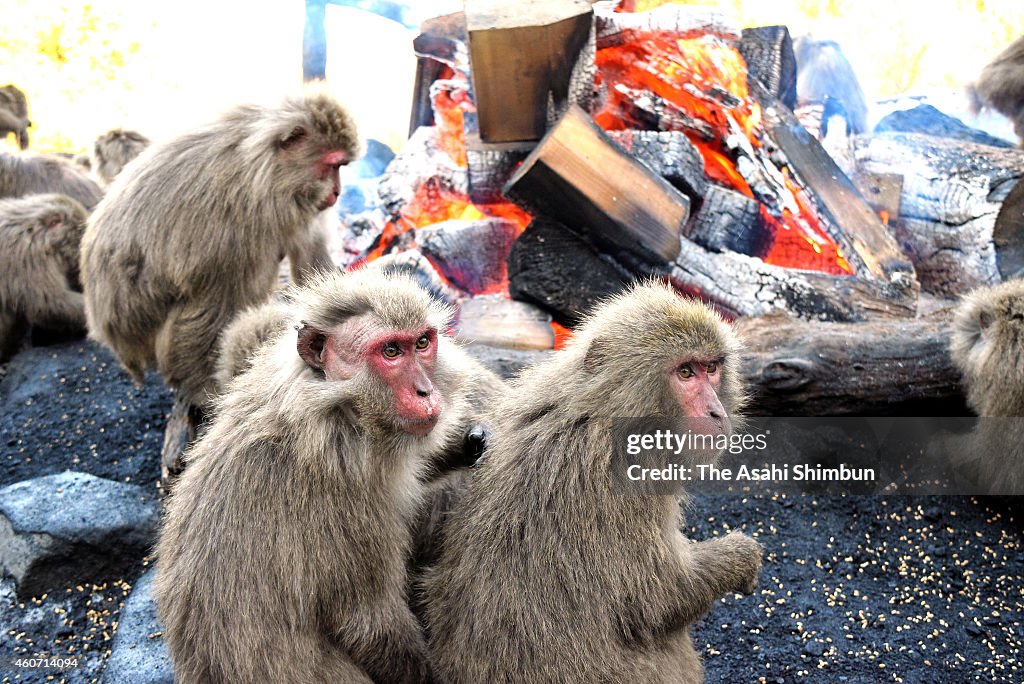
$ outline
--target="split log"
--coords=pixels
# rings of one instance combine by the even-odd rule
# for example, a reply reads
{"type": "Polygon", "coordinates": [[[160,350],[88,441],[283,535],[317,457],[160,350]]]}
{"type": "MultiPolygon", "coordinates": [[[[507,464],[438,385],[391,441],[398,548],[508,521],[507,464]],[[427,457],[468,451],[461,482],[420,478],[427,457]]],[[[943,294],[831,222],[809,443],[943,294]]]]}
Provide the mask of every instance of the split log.
{"type": "Polygon", "coordinates": [[[999,255],[994,242],[994,229],[1001,205],[1024,174],[1024,150],[1000,148],[919,134],[886,133],[872,136],[858,136],[853,143],[859,170],[874,173],[900,173],[903,177],[899,217],[893,224],[893,233],[914,262],[923,287],[930,292],[949,297],[959,295],[977,286],[997,282],[1001,279],[998,267],[999,255]]]}
{"type": "Polygon", "coordinates": [[[743,374],[752,396],[748,414],[761,416],[922,415],[966,415],[959,374],[948,353],[949,317],[906,320],[876,320],[852,324],[792,321],[778,315],[756,319],[741,319],[736,322],[738,332],[748,343],[742,362],[743,374]]]}
{"type": "MultiPolygon", "coordinates": [[[[468,192],[470,201],[479,204],[489,204],[507,201],[502,194],[503,187],[518,166],[535,146],[535,142],[519,143],[484,143],[478,135],[465,130],[465,137],[468,174],[468,192]]],[[[471,118],[467,113],[466,118],[467,124],[471,118]]]]}
{"type": "Polygon", "coordinates": [[[586,0],[549,0],[545,2],[509,3],[503,0],[467,0],[465,5],[470,63],[481,139],[487,142],[536,140],[542,137],[548,126],[572,102],[586,104],[593,89],[594,65],[593,10],[586,0]]]}
{"type": "Polygon", "coordinates": [[[456,338],[462,342],[514,349],[553,349],[555,342],[554,330],[551,325],[551,317],[536,307],[520,302],[510,300],[498,295],[487,295],[465,300],[461,303],[458,320],[455,326],[456,338]]]}
{"type": "Polygon", "coordinates": [[[814,271],[791,269],[770,265],[757,258],[731,252],[713,253],[684,238],[679,256],[669,267],[669,278],[677,288],[696,295],[714,305],[729,317],[748,316],[755,317],[781,311],[801,319],[830,321],[862,321],[873,317],[894,318],[907,318],[915,316],[915,303],[896,295],[891,286],[874,280],[849,276],[834,276],[814,271]]]}
{"type": "Polygon", "coordinates": [[[788,108],[753,81],[749,85],[763,105],[763,121],[767,135],[774,141],[789,163],[790,170],[815,197],[828,234],[839,245],[858,276],[871,278],[894,286],[898,296],[915,299],[918,287],[913,267],[885,226],[864,200],[854,185],[817,141],[807,132],[788,108]]]}
{"type": "Polygon", "coordinates": [[[581,108],[572,106],[530,154],[505,186],[504,195],[536,214],[544,214],[585,235],[596,244],[610,248],[617,258],[624,259],[623,251],[643,263],[659,266],[675,258],[679,250],[679,236],[689,214],[689,200],[671,185],[617,146],[581,108]]]}

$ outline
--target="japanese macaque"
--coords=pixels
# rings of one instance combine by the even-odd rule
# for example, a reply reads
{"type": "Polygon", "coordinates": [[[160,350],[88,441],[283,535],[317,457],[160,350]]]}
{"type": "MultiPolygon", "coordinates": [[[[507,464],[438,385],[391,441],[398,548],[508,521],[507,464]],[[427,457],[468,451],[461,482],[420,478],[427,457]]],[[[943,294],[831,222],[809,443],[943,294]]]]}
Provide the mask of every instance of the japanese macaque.
{"type": "Polygon", "coordinates": [[[977,81],[969,90],[975,110],[983,106],[991,107],[1011,120],[1022,145],[1024,145],[1024,35],[1016,40],[983,69],[977,81]]]}
{"type": "MultiPolygon", "coordinates": [[[[237,311],[262,302],[275,287],[281,255],[289,257],[293,282],[301,284],[314,272],[334,269],[320,215],[334,205],[340,193],[339,168],[357,155],[358,143],[354,122],[340,105],[322,93],[300,97],[287,99],[278,107],[238,106],[213,123],[165,143],[151,145],[119,174],[90,219],[82,245],[82,270],[90,335],[110,348],[133,377],[140,379],[145,369],[155,366],[176,395],[175,415],[200,413],[215,393],[216,342],[237,311]]],[[[183,440],[172,438],[170,423],[164,456],[165,473],[175,471],[183,440]]]]}
{"type": "Polygon", "coordinates": [[[54,194],[44,194],[15,199],[0,200],[0,361],[15,352],[29,326],[35,326],[84,333],[85,327],[84,301],[78,284],[79,247],[88,214],[81,204],[66,196],[54,194]]]}
{"type": "Polygon", "coordinates": [[[157,547],[158,569],[155,594],[178,681],[183,684],[282,682],[416,682],[428,679],[427,653],[421,629],[408,606],[407,563],[411,550],[411,529],[423,500],[425,479],[433,460],[462,440],[472,416],[471,398],[482,369],[445,334],[450,313],[407,279],[367,269],[352,274],[328,273],[293,291],[294,323],[260,347],[216,403],[213,418],[204,434],[187,453],[187,466],[169,496],[164,527],[157,547]]]}
{"type": "Polygon", "coordinates": [[[115,128],[98,137],[94,143],[91,156],[89,160],[89,167],[101,181],[105,185],[109,185],[129,161],[137,157],[150,143],[149,139],[135,131],[115,128]]]}
{"type": "Polygon", "coordinates": [[[0,152],[0,198],[13,198],[36,194],[55,193],[63,194],[77,201],[90,211],[98,204],[103,194],[101,188],[79,167],[71,161],[52,156],[29,153],[23,154],[0,152]]]}
{"type": "Polygon", "coordinates": [[[982,418],[974,432],[948,441],[946,447],[957,471],[976,485],[979,494],[1024,494],[1024,280],[1016,279],[995,286],[979,288],[968,295],[958,308],[951,338],[951,356],[962,372],[969,406],[982,418]]]}
{"type": "Polygon", "coordinates": [[[28,117],[27,98],[22,90],[11,84],[0,87],[0,134],[5,139],[10,132],[15,134],[19,148],[25,151],[29,146],[28,128],[32,125],[28,117]]]}
{"type": "Polygon", "coordinates": [[[499,681],[536,682],[700,682],[704,672],[688,631],[725,593],[754,591],[761,565],[761,545],[740,532],[696,544],[683,536],[678,493],[659,496],[613,485],[613,418],[652,416],[698,419],[706,435],[729,435],[743,401],[739,375],[739,344],[729,327],[707,306],[683,299],[666,286],[646,283],[608,301],[592,314],[566,349],[520,375],[496,406],[486,453],[447,523],[440,558],[424,580],[428,641],[437,679],[454,684],[499,681]]]}

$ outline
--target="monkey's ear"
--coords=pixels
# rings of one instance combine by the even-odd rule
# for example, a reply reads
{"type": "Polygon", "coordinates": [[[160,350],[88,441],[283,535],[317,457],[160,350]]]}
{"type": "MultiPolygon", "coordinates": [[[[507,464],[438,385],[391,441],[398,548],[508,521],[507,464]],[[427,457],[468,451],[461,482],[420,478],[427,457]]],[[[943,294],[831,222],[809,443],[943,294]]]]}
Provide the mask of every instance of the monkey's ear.
{"type": "Polygon", "coordinates": [[[279,141],[279,145],[281,149],[286,150],[293,148],[301,142],[306,137],[307,133],[306,129],[300,125],[294,127],[290,132],[279,141]]]}
{"type": "Polygon", "coordinates": [[[985,332],[995,321],[995,315],[991,310],[984,308],[978,312],[977,319],[978,327],[981,332],[985,332]]]}
{"type": "Polygon", "coordinates": [[[49,215],[45,217],[43,221],[44,227],[48,230],[52,229],[58,226],[62,223],[63,219],[62,215],[58,213],[54,213],[49,215]]]}
{"type": "Polygon", "coordinates": [[[324,356],[327,340],[327,334],[322,331],[305,324],[298,328],[297,347],[298,354],[308,366],[322,373],[324,369],[324,356]]]}

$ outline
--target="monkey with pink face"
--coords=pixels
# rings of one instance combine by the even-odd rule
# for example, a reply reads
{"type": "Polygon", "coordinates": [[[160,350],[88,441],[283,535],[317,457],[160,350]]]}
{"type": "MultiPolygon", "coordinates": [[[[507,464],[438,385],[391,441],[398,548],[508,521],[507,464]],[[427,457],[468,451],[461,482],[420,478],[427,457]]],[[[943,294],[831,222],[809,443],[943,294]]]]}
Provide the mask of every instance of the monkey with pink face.
{"type": "Polygon", "coordinates": [[[265,682],[420,682],[429,677],[423,633],[408,605],[408,570],[414,524],[427,492],[425,481],[435,460],[461,443],[474,414],[473,403],[481,388],[496,388],[500,382],[445,335],[450,314],[408,279],[367,269],[350,274],[321,275],[297,291],[285,315],[290,321],[261,346],[215,404],[213,423],[186,454],[187,466],[170,495],[158,544],[155,593],[178,683],[255,684],[265,682]]]}
{"type": "Polygon", "coordinates": [[[696,543],[683,536],[678,492],[661,495],[617,489],[613,475],[614,419],[648,417],[685,419],[712,437],[729,434],[743,404],[738,357],[740,346],[730,327],[705,305],[684,299],[664,285],[640,285],[602,305],[580,328],[571,344],[547,361],[523,372],[496,405],[485,457],[447,521],[439,561],[427,571],[423,589],[429,647],[437,679],[452,684],[491,682],[555,683],[630,682],[692,684],[703,681],[703,669],[689,630],[725,593],[754,591],[761,565],[761,547],[755,540],[739,532],[696,543]]]}
{"type": "MultiPolygon", "coordinates": [[[[147,368],[157,368],[176,396],[174,415],[193,415],[192,431],[215,393],[216,343],[237,312],[264,301],[276,285],[281,257],[288,256],[293,281],[300,284],[317,271],[334,269],[322,222],[340,194],[339,168],[357,156],[359,143],[354,122],[344,108],[325,94],[312,92],[301,97],[287,98],[277,107],[238,106],[214,122],[171,140],[149,146],[117,176],[90,218],[82,243],[81,268],[89,335],[109,347],[132,376],[139,380],[147,368]]],[[[165,476],[177,472],[184,441],[168,430],[164,453],[165,476]]]]}

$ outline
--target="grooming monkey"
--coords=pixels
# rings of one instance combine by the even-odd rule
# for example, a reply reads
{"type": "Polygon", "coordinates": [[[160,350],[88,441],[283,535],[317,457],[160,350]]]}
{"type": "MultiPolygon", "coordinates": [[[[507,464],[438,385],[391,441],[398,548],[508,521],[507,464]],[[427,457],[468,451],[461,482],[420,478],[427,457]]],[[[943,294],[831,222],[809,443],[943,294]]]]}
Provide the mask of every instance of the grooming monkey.
{"type": "Polygon", "coordinates": [[[77,201],[63,195],[46,194],[14,199],[0,200],[0,361],[15,352],[29,326],[85,332],[84,298],[78,289],[78,270],[79,248],[88,213],[77,201]]]}
{"type": "Polygon", "coordinates": [[[958,308],[951,338],[951,356],[962,372],[969,406],[983,419],[972,434],[952,438],[946,446],[959,473],[974,481],[982,494],[1024,494],[1024,280],[1016,279],[995,286],[979,288],[968,295],[958,308]]]}
{"type": "MultiPolygon", "coordinates": [[[[287,99],[278,107],[238,106],[213,123],[168,142],[150,146],[116,178],[90,220],[82,244],[82,268],[90,335],[112,349],[125,368],[138,380],[146,368],[156,367],[176,395],[175,415],[188,414],[193,430],[215,390],[216,339],[238,311],[263,301],[275,286],[281,255],[289,257],[293,282],[301,284],[314,271],[334,269],[318,215],[333,207],[340,193],[339,167],[357,155],[358,142],[354,122],[342,107],[322,93],[287,99]]],[[[183,440],[175,438],[169,425],[163,459],[166,476],[177,471],[183,440]]]]}
{"type": "Polygon", "coordinates": [[[665,285],[640,285],[598,308],[565,350],[521,374],[497,406],[486,455],[446,524],[443,550],[425,579],[426,623],[432,662],[439,680],[453,684],[501,681],[532,682],[701,682],[704,672],[688,630],[723,594],[754,591],[761,564],[760,544],[740,533],[694,544],[680,533],[681,517],[678,498],[612,489],[612,418],[650,416],[699,418],[709,434],[728,434],[742,404],[737,355],[739,346],[729,327],[705,305],[682,299],[665,285]]]}
{"type": "Polygon", "coordinates": [[[366,269],[351,274],[329,273],[292,292],[295,323],[263,345],[218,401],[208,430],[187,454],[188,464],[169,497],[164,527],[157,547],[158,571],[155,593],[179,683],[332,682],[413,682],[428,678],[426,651],[421,630],[408,606],[406,564],[411,550],[410,529],[422,500],[424,478],[432,460],[462,439],[472,415],[471,399],[482,368],[444,334],[450,314],[408,279],[366,269]]]}
{"type": "Polygon", "coordinates": [[[135,131],[116,128],[103,134],[96,139],[93,146],[89,167],[97,175],[104,185],[109,185],[129,161],[137,157],[151,142],[148,138],[135,131]]]}

